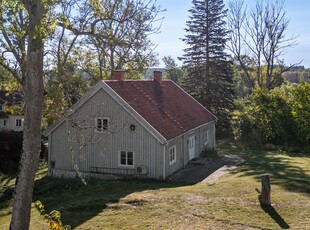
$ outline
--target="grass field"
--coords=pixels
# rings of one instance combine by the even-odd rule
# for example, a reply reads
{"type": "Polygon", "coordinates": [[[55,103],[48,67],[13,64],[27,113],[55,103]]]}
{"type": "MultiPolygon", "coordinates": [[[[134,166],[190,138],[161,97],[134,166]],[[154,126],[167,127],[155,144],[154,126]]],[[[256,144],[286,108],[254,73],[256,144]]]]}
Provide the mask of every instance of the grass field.
{"type": "MultiPolygon", "coordinates": [[[[218,149],[220,154],[233,153],[242,155],[246,160],[236,171],[223,177],[213,185],[201,184],[182,184],[150,180],[112,181],[88,180],[86,187],[78,180],[70,180],[50,178],[45,176],[46,168],[39,169],[34,194],[34,201],[39,200],[43,203],[47,212],[55,209],[61,212],[64,224],[69,224],[75,229],[226,229],[310,229],[310,155],[295,154],[279,151],[250,150],[229,146],[230,147],[218,149]],[[258,195],[254,188],[260,188],[260,177],[261,173],[269,173],[271,182],[271,200],[273,204],[273,209],[265,210],[261,208],[257,199],[258,195]]],[[[0,229],[7,229],[10,220],[11,206],[11,200],[5,197],[0,200],[0,229]]],[[[37,210],[32,208],[31,229],[47,229],[47,225],[41,218],[37,210]]],[[[2,191],[4,186],[13,182],[14,177],[2,178],[1,179],[2,191]]]]}

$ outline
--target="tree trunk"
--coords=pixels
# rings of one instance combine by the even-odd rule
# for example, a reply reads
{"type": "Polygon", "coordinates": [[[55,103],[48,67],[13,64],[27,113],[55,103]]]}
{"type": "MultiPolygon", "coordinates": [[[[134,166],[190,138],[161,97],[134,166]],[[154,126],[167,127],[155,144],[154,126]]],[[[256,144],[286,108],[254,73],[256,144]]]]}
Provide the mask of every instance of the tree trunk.
{"type": "Polygon", "coordinates": [[[259,177],[261,177],[261,189],[260,200],[260,204],[266,206],[270,206],[271,204],[271,200],[270,196],[271,190],[269,176],[268,174],[263,174],[259,177]]]}
{"type": "Polygon", "coordinates": [[[18,178],[16,182],[16,188],[14,196],[12,218],[10,226],[10,229],[17,230],[24,230],[29,229],[32,197],[35,175],[39,159],[41,143],[41,119],[43,100],[43,40],[41,36],[36,33],[37,29],[36,27],[41,26],[41,20],[46,11],[40,1],[33,1],[35,2],[30,1],[24,1],[25,7],[29,14],[29,27],[27,57],[25,78],[23,82],[23,86],[25,94],[25,111],[24,118],[25,120],[23,134],[23,152],[21,156],[18,178]]]}

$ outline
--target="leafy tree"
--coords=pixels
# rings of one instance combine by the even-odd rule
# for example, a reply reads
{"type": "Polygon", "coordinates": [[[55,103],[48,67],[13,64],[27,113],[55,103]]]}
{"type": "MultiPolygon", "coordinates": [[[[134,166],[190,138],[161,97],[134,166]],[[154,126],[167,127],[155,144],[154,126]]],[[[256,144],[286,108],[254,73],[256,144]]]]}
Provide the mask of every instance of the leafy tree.
{"type": "Polygon", "coordinates": [[[298,132],[298,137],[299,139],[297,143],[299,143],[303,145],[308,145],[309,147],[310,139],[310,83],[302,82],[302,83],[298,85],[294,85],[294,86],[291,92],[291,95],[288,95],[288,99],[290,103],[289,103],[292,109],[292,113],[298,132]]]}
{"type": "Polygon", "coordinates": [[[58,26],[53,36],[47,39],[47,54],[45,58],[46,67],[45,84],[47,93],[44,117],[49,123],[63,114],[64,109],[75,103],[90,87],[102,79],[107,79],[111,78],[112,70],[120,68],[128,68],[127,73],[127,78],[141,78],[136,72],[155,62],[155,57],[148,37],[150,33],[156,33],[159,28],[152,25],[157,19],[160,8],[156,5],[156,1],[134,0],[111,0],[102,2],[85,0],[60,0],[53,15],[57,20],[58,26]],[[58,86],[64,92],[56,92],[54,88],[58,86]],[[47,111],[50,109],[54,111],[47,111]]]}
{"type": "Polygon", "coordinates": [[[164,77],[173,81],[177,84],[180,85],[182,80],[185,75],[184,70],[179,67],[178,66],[175,61],[171,56],[166,56],[162,59],[164,63],[166,71],[164,77]]]}
{"type": "Polygon", "coordinates": [[[243,0],[231,0],[229,3],[228,19],[229,39],[229,43],[227,43],[227,47],[232,53],[245,74],[246,81],[250,81],[253,89],[257,86],[269,90],[281,83],[281,78],[279,82],[280,75],[294,66],[294,65],[286,67],[281,59],[281,57],[285,51],[286,48],[294,46],[296,37],[286,37],[286,32],[290,21],[286,17],[284,6],[284,0],[274,1],[262,0],[256,1],[256,6],[249,11],[248,12],[243,0]],[[249,57],[254,65],[249,66],[244,57],[249,57]],[[254,78],[251,70],[254,68],[254,78]]]}
{"type": "Polygon", "coordinates": [[[208,109],[212,111],[219,119],[219,123],[222,128],[227,127],[230,122],[231,112],[234,107],[233,75],[231,67],[231,63],[227,60],[228,56],[225,52],[225,48],[227,32],[225,28],[225,21],[226,11],[222,0],[192,0],[193,6],[190,10],[190,20],[186,23],[187,27],[185,30],[187,34],[183,40],[188,46],[184,51],[185,53],[182,58],[185,67],[189,75],[183,80],[183,87],[193,96],[208,109]]]}
{"type": "Polygon", "coordinates": [[[85,0],[61,0],[53,13],[53,17],[57,19],[57,24],[56,31],[52,37],[47,38],[45,62],[45,79],[46,97],[44,113],[44,119],[49,123],[63,114],[64,109],[75,103],[88,89],[102,79],[107,79],[111,78],[112,70],[120,68],[128,68],[126,78],[140,79],[142,77],[136,73],[150,64],[155,63],[155,57],[148,37],[150,33],[156,33],[160,28],[152,25],[157,20],[158,14],[161,10],[156,4],[156,0],[147,1],[143,0],[136,1],[132,0],[111,0],[102,2],[85,0]]]}
{"type": "Polygon", "coordinates": [[[97,64],[101,79],[106,79],[111,77],[114,69],[119,69],[124,68],[136,70],[141,70],[148,66],[153,65],[156,61],[153,51],[153,45],[149,39],[149,34],[156,33],[160,30],[160,25],[154,28],[154,24],[159,20],[158,15],[161,11],[159,6],[156,5],[156,0],[107,0],[103,2],[83,0],[76,0],[67,8],[75,9],[78,15],[70,14],[66,15],[59,24],[66,28],[76,36],[83,36],[83,44],[87,46],[97,56],[97,64]]]}
{"type": "Polygon", "coordinates": [[[106,55],[102,58],[106,69],[112,71],[116,69],[124,68],[136,70],[142,70],[151,65],[155,65],[156,61],[153,51],[153,45],[149,39],[148,35],[158,32],[160,27],[154,27],[154,22],[159,19],[157,17],[161,7],[156,6],[156,1],[151,0],[129,0],[125,1],[121,0],[106,0],[107,4],[102,4],[101,12],[104,16],[108,13],[113,16],[109,19],[97,24],[97,34],[94,38],[95,38],[94,44],[96,48],[100,48],[106,55]]]}
{"type": "Polygon", "coordinates": [[[284,98],[276,92],[267,93],[262,90],[256,89],[251,96],[251,105],[246,108],[248,114],[252,120],[251,122],[256,133],[257,139],[263,142],[268,142],[280,145],[287,145],[291,140],[290,135],[287,134],[295,135],[292,116],[291,117],[290,109],[284,98]]]}
{"type": "Polygon", "coordinates": [[[61,117],[66,108],[69,107],[68,102],[68,100],[66,100],[66,95],[65,97],[63,87],[61,84],[55,83],[50,83],[45,86],[45,89],[47,93],[45,96],[43,111],[43,124],[51,125],[54,121],[61,117]]]}
{"type": "Polygon", "coordinates": [[[287,83],[269,91],[257,88],[251,94],[246,104],[242,109],[240,114],[237,114],[237,134],[238,132],[242,140],[254,143],[270,143],[283,146],[303,148],[309,147],[310,139],[310,106],[310,84],[304,82],[300,84],[287,83]]]}
{"type": "Polygon", "coordinates": [[[144,78],[140,71],[136,70],[127,70],[126,73],[126,77],[127,79],[138,80],[143,80],[144,78]]]}

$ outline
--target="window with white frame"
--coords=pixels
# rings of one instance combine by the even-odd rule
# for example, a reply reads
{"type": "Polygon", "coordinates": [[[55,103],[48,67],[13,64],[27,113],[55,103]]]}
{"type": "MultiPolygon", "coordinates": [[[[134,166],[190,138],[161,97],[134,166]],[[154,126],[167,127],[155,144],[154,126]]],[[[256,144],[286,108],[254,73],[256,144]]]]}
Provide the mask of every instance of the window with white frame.
{"type": "Polygon", "coordinates": [[[100,132],[104,133],[108,132],[109,128],[109,118],[105,117],[96,117],[95,120],[95,125],[96,129],[95,127],[96,132],[100,132]]]}
{"type": "Polygon", "coordinates": [[[209,130],[205,131],[205,146],[207,146],[209,142],[209,130]]]}
{"type": "Polygon", "coordinates": [[[7,120],[3,120],[3,127],[6,127],[7,125],[7,120]]]}
{"type": "Polygon", "coordinates": [[[170,148],[169,151],[169,159],[170,165],[174,164],[176,161],[176,146],[174,146],[170,148]]]}
{"type": "Polygon", "coordinates": [[[16,119],[16,127],[21,127],[22,123],[22,120],[20,119],[16,119]]]}
{"type": "Polygon", "coordinates": [[[120,153],[120,165],[123,166],[133,166],[134,164],[134,155],[133,151],[129,151],[121,150],[120,153]]]}

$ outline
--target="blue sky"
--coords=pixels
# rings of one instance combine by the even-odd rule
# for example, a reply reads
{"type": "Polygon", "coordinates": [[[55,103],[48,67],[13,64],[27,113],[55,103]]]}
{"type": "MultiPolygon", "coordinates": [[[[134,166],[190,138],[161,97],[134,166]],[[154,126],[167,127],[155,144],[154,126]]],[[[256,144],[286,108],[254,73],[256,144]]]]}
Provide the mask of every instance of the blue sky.
{"type": "MultiPolygon", "coordinates": [[[[157,2],[162,8],[167,10],[160,15],[165,18],[161,28],[161,33],[151,36],[151,41],[158,46],[155,50],[159,55],[158,57],[160,60],[165,56],[172,56],[175,60],[179,57],[182,56],[185,45],[179,38],[184,38],[185,33],[186,21],[188,21],[188,10],[192,7],[191,0],[157,0],[157,2]]],[[[286,16],[290,21],[288,29],[286,33],[287,37],[293,36],[298,36],[296,40],[298,44],[292,48],[286,49],[286,54],[282,57],[287,65],[297,63],[302,60],[304,61],[299,65],[303,65],[307,68],[310,68],[310,0],[285,0],[285,4],[286,16]]],[[[245,3],[250,6],[257,1],[253,0],[245,0],[245,3]]],[[[229,0],[224,0],[225,5],[229,0]]],[[[181,66],[181,61],[177,63],[181,66]]],[[[161,62],[160,67],[164,66],[161,62]]]]}

